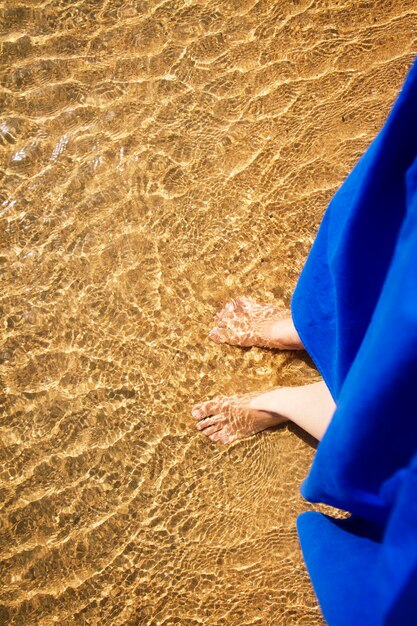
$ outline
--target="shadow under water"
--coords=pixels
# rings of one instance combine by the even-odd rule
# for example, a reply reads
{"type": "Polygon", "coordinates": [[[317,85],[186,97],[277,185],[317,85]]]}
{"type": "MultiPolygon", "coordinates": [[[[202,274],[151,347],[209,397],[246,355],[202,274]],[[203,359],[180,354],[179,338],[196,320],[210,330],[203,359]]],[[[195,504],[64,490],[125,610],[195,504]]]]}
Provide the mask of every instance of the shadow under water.
{"type": "Polygon", "coordinates": [[[186,0],[11,0],[2,14],[1,173],[2,340],[1,497],[1,624],[218,625],[319,625],[324,624],[303,564],[295,527],[296,516],[310,506],[299,496],[299,486],[311,462],[315,449],[292,428],[278,428],[225,447],[213,444],[195,430],[191,405],[216,394],[231,394],[319,380],[316,370],[300,354],[217,345],[207,338],[214,312],[239,294],[287,305],[328,201],[381,126],[410,65],[416,45],[417,19],[414,0],[363,2],[352,0],[186,0]]]}

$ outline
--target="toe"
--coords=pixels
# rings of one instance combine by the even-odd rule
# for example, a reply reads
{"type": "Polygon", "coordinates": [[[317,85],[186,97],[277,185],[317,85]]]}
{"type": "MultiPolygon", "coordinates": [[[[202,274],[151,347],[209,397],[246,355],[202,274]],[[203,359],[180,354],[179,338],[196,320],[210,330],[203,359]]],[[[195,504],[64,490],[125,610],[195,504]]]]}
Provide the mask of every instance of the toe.
{"type": "Polygon", "coordinates": [[[210,426],[209,426],[202,431],[202,435],[203,434],[209,437],[214,434],[221,430],[222,426],[222,425],[218,423],[210,426]]]}
{"type": "Polygon", "coordinates": [[[228,318],[230,318],[234,308],[230,308],[230,302],[229,304],[225,306],[215,314],[214,319],[216,322],[222,321],[228,318]]]}
{"type": "Polygon", "coordinates": [[[226,329],[215,327],[210,331],[208,337],[217,343],[224,343],[228,340],[227,339],[226,329]]]}
{"type": "Polygon", "coordinates": [[[225,427],[215,433],[218,437],[217,441],[225,445],[231,443],[237,439],[237,435],[229,432],[229,430],[225,427]]]}
{"type": "Polygon", "coordinates": [[[239,304],[245,307],[246,306],[252,305],[256,302],[254,300],[245,296],[243,296],[241,297],[236,300],[240,303],[239,304]]]}
{"type": "Polygon", "coordinates": [[[221,311],[219,313],[219,317],[222,319],[231,319],[234,315],[235,310],[236,306],[236,302],[233,300],[225,305],[221,311]]]}
{"type": "Polygon", "coordinates": [[[244,310],[245,306],[245,299],[244,297],[240,297],[236,299],[235,306],[235,310],[240,312],[244,310]]]}
{"type": "Polygon", "coordinates": [[[197,422],[196,427],[199,430],[203,430],[214,425],[218,425],[218,429],[222,427],[223,423],[223,419],[222,416],[218,415],[213,415],[215,416],[207,417],[197,422]]]}
{"type": "Polygon", "coordinates": [[[209,331],[208,336],[211,339],[217,343],[219,343],[219,329],[216,327],[215,327],[209,331]]]}
{"type": "Polygon", "coordinates": [[[214,442],[218,442],[222,444],[226,445],[236,440],[237,436],[234,434],[230,434],[227,429],[225,427],[212,434],[208,435],[209,439],[214,442]]]}
{"type": "Polygon", "coordinates": [[[220,398],[213,398],[213,399],[194,405],[192,412],[193,417],[200,420],[211,415],[213,415],[219,412],[218,410],[220,407],[220,398]]]}
{"type": "Polygon", "coordinates": [[[220,440],[221,434],[220,436],[221,430],[218,431],[208,436],[210,440],[215,442],[220,440]]]}

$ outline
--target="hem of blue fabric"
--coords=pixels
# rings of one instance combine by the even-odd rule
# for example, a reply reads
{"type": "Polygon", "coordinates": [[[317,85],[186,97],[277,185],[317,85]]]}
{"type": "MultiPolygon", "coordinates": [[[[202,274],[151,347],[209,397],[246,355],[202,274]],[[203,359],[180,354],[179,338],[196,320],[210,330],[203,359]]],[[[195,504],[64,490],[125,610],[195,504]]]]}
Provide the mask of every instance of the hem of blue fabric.
{"type": "Polygon", "coordinates": [[[319,512],[307,511],[298,516],[296,524],[303,558],[317,599],[324,618],[329,626],[350,626],[356,623],[377,626],[381,626],[379,615],[379,597],[375,577],[375,570],[380,552],[381,534],[362,520],[356,518],[338,519],[319,512]],[[350,599],[350,604],[345,604],[346,597],[350,599]],[[354,581],[361,580],[359,585],[354,581]],[[347,539],[348,545],[345,549],[347,539]]]}
{"type": "MultiPolygon", "coordinates": [[[[335,509],[335,510],[342,511],[351,515],[354,513],[346,508],[341,506],[340,502],[331,496],[328,495],[328,493],[317,495],[316,496],[309,493],[309,477],[308,475],[302,482],[299,489],[301,495],[304,499],[313,504],[325,504],[335,509]]],[[[310,512],[316,512],[315,510],[310,512]]]]}
{"type": "Polygon", "coordinates": [[[327,386],[331,394],[334,401],[336,402],[336,398],[332,388],[332,386],[324,370],[321,366],[320,362],[311,346],[299,324],[296,315],[295,316],[294,298],[296,291],[294,290],[290,303],[290,308],[293,322],[296,330],[300,338],[305,349],[309,355],[312,359],[317,369],[321,375],[327,386]]]}

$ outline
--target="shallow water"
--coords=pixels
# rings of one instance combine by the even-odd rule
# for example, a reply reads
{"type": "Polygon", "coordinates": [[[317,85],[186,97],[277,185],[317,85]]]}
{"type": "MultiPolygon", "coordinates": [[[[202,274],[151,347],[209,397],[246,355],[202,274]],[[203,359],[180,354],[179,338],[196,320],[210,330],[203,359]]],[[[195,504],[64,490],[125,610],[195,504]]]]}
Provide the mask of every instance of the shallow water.
{"type": "Polygon", "coordinates": [[[296,515],[309,507],[297,492],[314,454],[312,443],[295,428],[276,429],[224,448],[197,434],[189,411],[194,403],[219,393],[230,394],[318,380],[318,374],[303,354],[218,346],[206,338],[214,312],[240,294],[287,305],[327,202],[383,123],[417,49],[415,0],[384,0],[380,2],[280,0],[245,1],[32,0],[5,4],[2,29],[1,207],[3,340],[1,345],[3,392],[1,467],[1,624],[264,625],[324,624],[301,559],[295,527],[296,515]]]}

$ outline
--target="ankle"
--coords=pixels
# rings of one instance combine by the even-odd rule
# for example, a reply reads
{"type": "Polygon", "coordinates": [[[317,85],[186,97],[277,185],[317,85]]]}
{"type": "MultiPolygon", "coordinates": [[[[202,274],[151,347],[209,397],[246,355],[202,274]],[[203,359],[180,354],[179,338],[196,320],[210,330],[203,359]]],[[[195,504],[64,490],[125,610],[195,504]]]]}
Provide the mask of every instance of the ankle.
{"type": "Polygon", "coordinates": [[[283,415],[280,411],[284,403],[282,401],[285,397],[287,389],[286,387],[279,387],[254,396],[249,403],[250,408],[261,411],[263,411],[271,415],[271,421],[278,423],[289,420],[288,416],[283,415]]]}
{"type": "Polygon", "coordinates": [[[291,316],[274,321],[267,321],[262,324],[259,329],[259,334],[261,341],[264,341],[266,346],[280,349],[297,350],[303,350],[304,347],[293,323],[291,316]]]}

